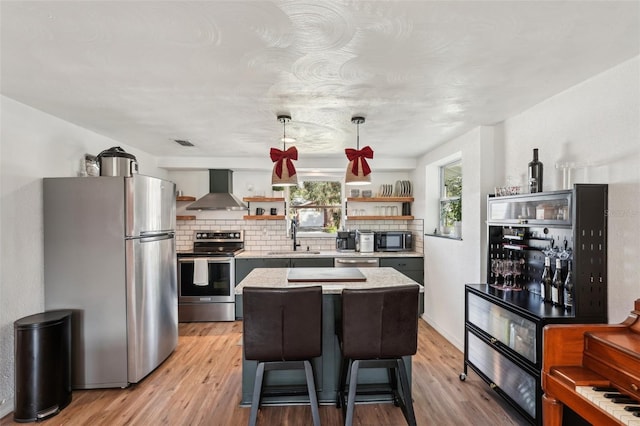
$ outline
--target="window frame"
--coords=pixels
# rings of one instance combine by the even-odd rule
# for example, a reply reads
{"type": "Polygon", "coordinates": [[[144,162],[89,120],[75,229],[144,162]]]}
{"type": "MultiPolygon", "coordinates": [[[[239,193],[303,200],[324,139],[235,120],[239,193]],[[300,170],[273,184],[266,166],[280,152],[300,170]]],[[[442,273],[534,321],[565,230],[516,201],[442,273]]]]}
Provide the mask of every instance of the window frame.
{"type": "MultiPolygon", "coordinates": [[[[297,237],[314,238],[335,238],[340,227],[344,225],[345,215],[345,191],[344,176],[341,174],[317,174],[311,173],[307,174],[298,172],[299,186],[303,185],[305,181],[324,182],[335,182],[340,184],[340,203],[334,206],[312,206],[308,208],[316,208],[326,209],[330,207],[339,209],[340,222],[339,222],[335,232],[315,231],[310,231],[303,228],[298,228],[297,237]]],[[[291,188],[287,188],[286,194],[287,210],[286,214],[287,222],[287,230],[290,231],[291,223],[291,211],[295,209],[299,209],[299,207],[294,207],[292,201],[292,193],[291,188]]]]}
{"type": "MultiPolygon", "coordinates": [[[[462,187],[464,174],[463,169],[462,158],[439,165],[440,185],[440,189],[438,207],[438,222],[442,231],[445,228],[449,228],[451,232],[456,221],[462,222],[462,187]],[[447,183],[450,183],[450,179],[446,176],[448,171],[459,167],[459,173],[454,173],[454,179],[457,175],[460,180],[456,190],[457,194],[451,195],[447,183]],[[458,204],[457,208],[451,209],[453,204],[458,204]],[[457,221],[456,217],[460,217],[457,221]],[[451,215],[456,216],[452,218],[451,215]]],[[[451,237],[461,238],[460,230],[451,237]]]]}

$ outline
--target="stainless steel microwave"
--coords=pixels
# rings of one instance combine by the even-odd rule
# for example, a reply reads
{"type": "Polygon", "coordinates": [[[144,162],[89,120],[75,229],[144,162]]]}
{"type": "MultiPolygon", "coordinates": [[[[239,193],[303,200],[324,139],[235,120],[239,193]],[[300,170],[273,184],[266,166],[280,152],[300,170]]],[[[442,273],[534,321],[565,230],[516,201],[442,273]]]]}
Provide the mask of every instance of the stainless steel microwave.
{"type": "Polygon", "coordinates": [[[413,251],[413,239],[411,231],[382,231],[375,233],[375,251],[413,251]]]}

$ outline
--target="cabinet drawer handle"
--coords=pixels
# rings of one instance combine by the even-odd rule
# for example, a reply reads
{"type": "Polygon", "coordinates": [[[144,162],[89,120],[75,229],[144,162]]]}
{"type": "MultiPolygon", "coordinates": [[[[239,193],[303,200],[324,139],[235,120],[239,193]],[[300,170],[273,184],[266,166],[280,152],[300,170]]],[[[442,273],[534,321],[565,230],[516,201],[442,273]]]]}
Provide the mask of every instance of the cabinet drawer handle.
{"type": "Polygon", "coordinates": [[[496,338],[491,338],[490,341],[493,345],[494,344],[498,341],[496,338]]]}
{"type": "Polygon", "coordinates": [[[631,387],[633,391],[638,391],[639,387],[635,384],[634,385],[632,382],[631,387]]]}

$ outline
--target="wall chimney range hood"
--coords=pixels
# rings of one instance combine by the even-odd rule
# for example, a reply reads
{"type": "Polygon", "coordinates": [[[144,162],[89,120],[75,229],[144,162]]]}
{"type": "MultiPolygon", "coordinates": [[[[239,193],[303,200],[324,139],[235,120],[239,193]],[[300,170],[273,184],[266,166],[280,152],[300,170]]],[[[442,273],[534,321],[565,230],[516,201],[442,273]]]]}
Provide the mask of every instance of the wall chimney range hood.
{"type": "Polygon", "coordinates": [[[246,205],[239,199],[233,195],[233,184],[232,179],[233,171],[226,169],[210,169],[209,174],[210,192],[186,207],[187,210],[226,210],[239,211],[248,209],[246,205]]]}

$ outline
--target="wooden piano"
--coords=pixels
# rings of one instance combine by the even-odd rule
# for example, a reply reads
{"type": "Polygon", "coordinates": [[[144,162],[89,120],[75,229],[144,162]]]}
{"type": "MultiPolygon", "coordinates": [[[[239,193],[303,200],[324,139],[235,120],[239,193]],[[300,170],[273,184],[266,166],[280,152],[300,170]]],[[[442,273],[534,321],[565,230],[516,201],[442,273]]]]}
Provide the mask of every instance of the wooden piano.
{"type": "Polygon", "coordinates": [[[627,425],[640,426],[640,417],[633,413],[640,412],[640,298],[629,316],[622,324],[556,325],[547,325],[543,330],[542,386],[544,392],[542,403],[543,426],[562,426],[563,406],[569,407],[592,425],[627,425]]]}

